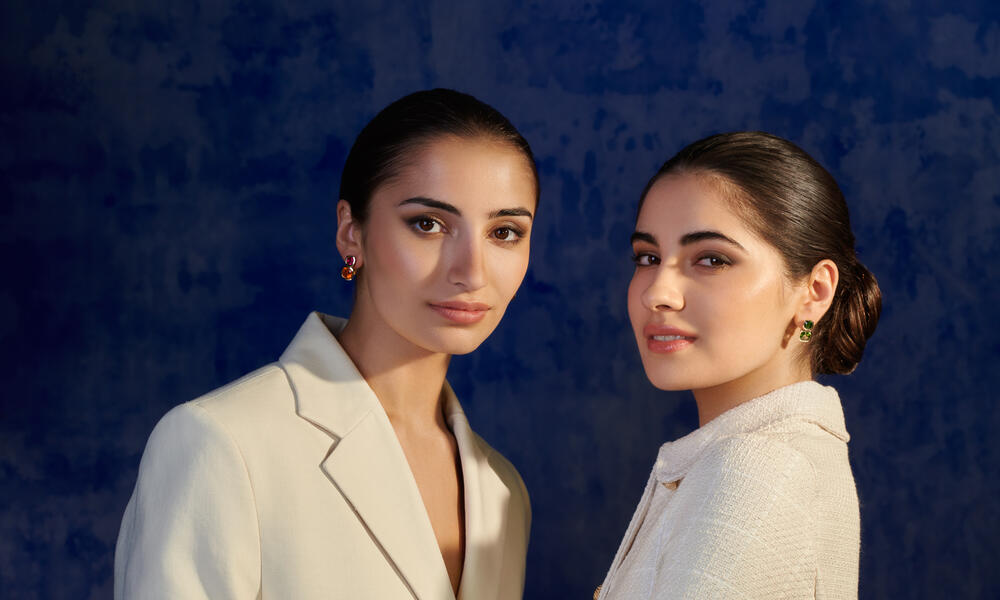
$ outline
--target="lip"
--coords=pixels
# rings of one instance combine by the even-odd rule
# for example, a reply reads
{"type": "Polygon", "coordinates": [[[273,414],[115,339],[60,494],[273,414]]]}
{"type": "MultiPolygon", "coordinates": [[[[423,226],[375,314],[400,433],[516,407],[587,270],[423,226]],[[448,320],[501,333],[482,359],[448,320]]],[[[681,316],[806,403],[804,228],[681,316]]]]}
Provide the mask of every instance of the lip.
{"type": "Polygon", "coordinates": [[[648,325],[644,327],[643,332],[649,351],[659,354],[668,354],[682,350],[691,346],[697,338],[693,333],[674,327],[662,325],[648,325]],[[679,338],[668,340],[658,340],[654,338],[662,336],[673,336],[679,338]]]}
{"type": "Polygon", "coordinates": [[[472,324],[477,323],[483,319],[491,308],[488,304],[476,302],[450,301],[436,302],[429,303],[430,307],[441,316],[455,323],[462,324],[472,324]]]}

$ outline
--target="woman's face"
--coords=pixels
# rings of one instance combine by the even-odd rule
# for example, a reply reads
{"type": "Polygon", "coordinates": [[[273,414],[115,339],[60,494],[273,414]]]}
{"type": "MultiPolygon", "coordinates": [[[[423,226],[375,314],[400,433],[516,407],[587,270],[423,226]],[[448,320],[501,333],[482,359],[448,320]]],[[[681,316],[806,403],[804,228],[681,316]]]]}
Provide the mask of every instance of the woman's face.
{"type": "Polygon", "coordinates": [[[770,391],[769,384],[786,376],[796,358],[788,344],[800,292],[785,280],[783,259],[775,248],[754,234],[706,176],[682,174],[665,176],[651,187],[640,212],[632,242],[636,265],[628,293],[629,314],[647,376],[656,387],[666,390],[697,390],[730,386],[753,388],[755,393],[770,391]]]}
{"type": "Polygon", "coordinates": [[[534,176],[523,154],[511,147],[485,138],[438,137],[420,146],[398,175],[377,188],[371,199],[368,218],[362,227],[363,247],[358,302],[368,302],[383,322],[410,343],[429,351],[451,354],[471,353],[495,329],[523,279],[528,265],[530,235],[537,198],[534,176]]]}

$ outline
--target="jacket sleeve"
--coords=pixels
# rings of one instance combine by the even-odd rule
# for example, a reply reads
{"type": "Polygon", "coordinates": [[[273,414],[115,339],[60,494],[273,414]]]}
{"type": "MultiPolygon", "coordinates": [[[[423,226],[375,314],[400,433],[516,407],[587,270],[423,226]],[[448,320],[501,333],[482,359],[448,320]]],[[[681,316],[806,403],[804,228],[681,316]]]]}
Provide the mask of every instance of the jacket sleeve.
{"type": "Polygon", "coordinates": [[[657,598],[813,598],[816,574],[812,505],[817,486],[813,466],[803,455],[785,443],[761,436],[739,436],[722,440],[710,448],[680,483],[670,507],[675,513],[676,526],[659,559],[655,589],[657,598]]]}
{"type": "Polygon", "coordinates": [[[187,403],[174,408],[158,423],[150,437],[141,460],[137,482],[123,518],[115,552],[114,599],[257,599],[260,586],[260,550],[258,525],[250,480],[239,449],[222,426],[197,404],[187,403]]]}

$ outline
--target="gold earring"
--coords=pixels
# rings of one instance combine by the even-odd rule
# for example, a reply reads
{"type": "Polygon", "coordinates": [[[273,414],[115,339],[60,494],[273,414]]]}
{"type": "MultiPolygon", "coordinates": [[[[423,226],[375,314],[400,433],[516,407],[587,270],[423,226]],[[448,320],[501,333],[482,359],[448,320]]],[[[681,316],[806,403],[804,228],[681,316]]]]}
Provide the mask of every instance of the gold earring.
{"type": "Polygon", "coordinates": [[[348,255],[345,259],[345,265],[341,271],[341,276],[344,280],[348,281],[352,281],[356,274],[356,271],[354,267],[356,263],[356,259],[353,255],[348,255]]]}
{"type": "Polygon", "coordinates": [[[800,341],[808,343],[811,339],[813,334],[811,330],[812,330],[814,326],[814,322],[810,320],[805,320],[802,326],[802,330],[799,335],[800,341]]]}

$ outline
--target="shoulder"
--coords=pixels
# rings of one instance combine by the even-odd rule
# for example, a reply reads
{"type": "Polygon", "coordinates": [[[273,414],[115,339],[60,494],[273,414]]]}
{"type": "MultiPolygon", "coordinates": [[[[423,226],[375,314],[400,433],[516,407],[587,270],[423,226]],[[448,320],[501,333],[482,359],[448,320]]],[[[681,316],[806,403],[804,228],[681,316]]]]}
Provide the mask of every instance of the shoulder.
{"type": "Polygon", "coordinates": [[[181,456],[195,452],[224,451],[236,451],[238,433],[246,423],[268,423],[267,411],[276,411],[281,403],[274,400],[291,395],[290,389],[282,369],[275,365],[268,365],[200,397],[176,406],[163,416],[150,434],[145,453],[174,452],[181,456]]]}
{"type": "Polygon", "coordinates": [[[286,373],[277,363],[272,363],[190,401],[188,404],[199,407],[208,412],[219,415],[225,415],[236,409],[244,410],[252,406],[265,406],[276,398],[290,397],[292,392],[286,373]]]}
{"type": "Polygon", "coordinates": [[[741,434],[718,439],[704,449],[696,462],[681,481],[667,507],[671,517],[668,545],[658,556],[657,589],[669,590],[678,598],[734,598],[811,597],[816,577],[814,490],[814,470],[804,455],[782,441],[756,434],[741,434]]]}
{"type": "Polygon", "coordinates": [[[792,470],[809,472],[813,470],[807,455],[787,441],[761,432],[753,432],[723,437],[708,446],[696,464],[707,466],[712,465],[724,468],[755,472],[760,471],[773,472],[776,468],[780,471],[792,470]]]}
{"type": "Polygon", "coordinates": [[[150,477],[157,479],[173,479],[179,477],[186,477],[199,470],[208,471],[224,467],[242,472],[242,458],[238,445],[223,423],[194,401],[176,406],[165,414],[155,426],[147,442],[140,465],[139,477],[140,483],[150,477]]]}
{"type": "Polygon", "coordinates": [[[745,503],[777,501],[782,504],[792,504],[802,507],[812,502],[816,492],[816,469],[806,454],[784,441],[761,433],[748,433],[721,438],[707,447],[686,476],[682,484],[700,489],[710,501],[717,499],[728,499],[745,503]]]}
{"type": "Polygon", "coordinates": [[[187,402],[172,409],[159,421],[150,436],[141,460],[134,490],[123,517],[115,553],[115,579],[116,597],[209,597],[201,586],[219,591],[224,585],[242,588],[241,597],[248,597],[259,578],[259,543],[254,494],[243,453],[223,423],[196,402],[187,402]],[[216,550],[224,551],[225,563],[215,559],[216,550]]]}
{"type": "Polygon", "coordinates": [[[275,363],[258,369],[232,382],[176,407],[163,418],[164,425],[189,422],[197,415],[206,424],[213,423],[217,431],[227,431],[236,438],[251,440],[264,427],[273,427],[282,416],[294,414],[294,394],[284,370],[275,363]]]}

